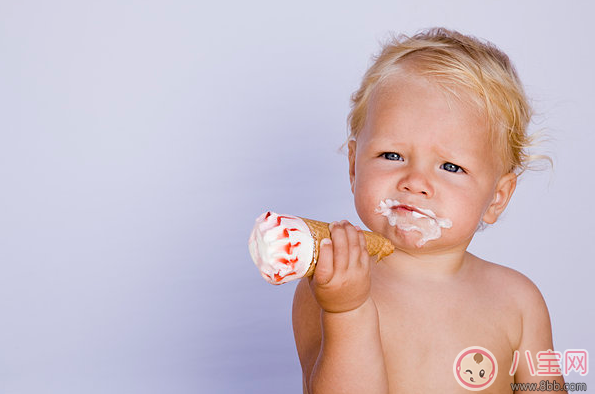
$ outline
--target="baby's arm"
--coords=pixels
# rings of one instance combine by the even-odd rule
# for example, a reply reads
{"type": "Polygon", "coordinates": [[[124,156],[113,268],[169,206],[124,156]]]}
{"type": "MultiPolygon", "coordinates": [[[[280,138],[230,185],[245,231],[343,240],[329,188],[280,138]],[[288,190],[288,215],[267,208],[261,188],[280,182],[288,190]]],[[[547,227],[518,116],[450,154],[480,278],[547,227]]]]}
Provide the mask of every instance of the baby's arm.
{"type": "MultiPolygon", "coordinates": [[[[536,383],[539,388],[541,380],[556,381],[561,388],[564,384],[564,380],[562,376],[546,376],[534,374],[532,377],[529,364],[526,357],[526,351],[529,350],[532,357],[534,372],[537,372],[538,364],[537,353],[543,351],[553,350],[553,345],[550,318],[546,304],[538,288],[528,278],[523,278],[523,284],[516,289],[519,291],[518,298],[522,304],[522,332],[520,342],[518,349],[519,353],[519,362],[515,377],[515,383],[536,383]]],[[[564,391],[556,391],[559,393],[564,391]]]]}
{"type": "Polygon", "coordinates": [[[331,226],[332,245],[322,245],[315,273],[311,279],[303,278],[296,289],[293,311],[293,321],[296,344],[303,372],[305,393],[361,393],[365,392],[388,393],[388,382],[380,338],[378,314],[376,306],[370,296],[370,265],[371,259],[366,252],[363,234],[348,223],[331,226]]]}

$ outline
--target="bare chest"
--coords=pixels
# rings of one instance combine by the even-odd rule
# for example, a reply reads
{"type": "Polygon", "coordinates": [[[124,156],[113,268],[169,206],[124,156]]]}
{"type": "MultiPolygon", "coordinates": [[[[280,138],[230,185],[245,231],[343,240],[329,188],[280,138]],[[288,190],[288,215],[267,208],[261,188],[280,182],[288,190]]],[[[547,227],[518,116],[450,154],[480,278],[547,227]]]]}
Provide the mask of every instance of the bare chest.
{"type": "Polygon", "coordinates": [[[488,292],[475,294],[446,286],[421,289],[417,286],[402,285],[397,290],[385,291],[373,291],[373,296],[379,311],[381,337],[390,384],[391,392],[468,392],[459,383],[455,374],[457,361],[464,349],[479,348],[468,356],[463,356],[463,368],[459,380],[467,379],[474,374],[476,384],[484,383],[489,377],[488,368],[484,368],[484,376],[479,377],[480,367],[487,364],[490,353],[494,359],[494,381],[485,392],[508,392],[513,380],[509,373],[513,357],[514,338],[520,326],[520,318],[504,298],[488,292]],[[481,363],[474,363],[479,357],[474,355],[482,349],[489,351],[481,363]],[[472,363],[466,368],[467,362],[472,363]]]}

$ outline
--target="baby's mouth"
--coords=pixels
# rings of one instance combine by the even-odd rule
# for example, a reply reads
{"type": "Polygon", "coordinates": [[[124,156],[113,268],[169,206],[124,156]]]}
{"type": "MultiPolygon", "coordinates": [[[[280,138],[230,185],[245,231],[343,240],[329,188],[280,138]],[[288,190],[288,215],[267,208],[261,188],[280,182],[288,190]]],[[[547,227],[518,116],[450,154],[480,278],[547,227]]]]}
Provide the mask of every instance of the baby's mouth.
{"type": "Polygon", "coordinates": [[[411,205],[401,203],[397,200],[385,199],[387,200],[382,201],[376,211],[378,212],[383,210],[385,215],[389,212],[393,214],[405,213],[410,213],[413,218],[425,218],[432,219],[437,221],[437,216],[432,210],[428,209],[424,209],[411,205]]]}
{"type": "Polygon", "coordinates": [[[441,228],[448,228],[452,227],[452,221],[447,218],[439,218],[431,209],[425,209],[402,203],[397,200],[386,199],[380,202],[375,212],[386,217],[390,226],[395,226],[404,231],[416,231],[421,234],[421,238],[416,244],[417,247],[421,247],[428,241],[436,239],[441,236],[441,228]],[[428,220],[418,220],[420,219],[430,219],[428,220]]]}
{"type": "Polygon", "coordinates": [[[401,204],[400,205],[396,205],[389,208],[393,211],[397,213],[402,212],[407,213],[405,212],[410,212],[412,213],[414,217],[429,217],[433,219],[435,219],[435,217],[433,217],[423,212],[419,209],[415,207],[407,205],[401,204]]]}

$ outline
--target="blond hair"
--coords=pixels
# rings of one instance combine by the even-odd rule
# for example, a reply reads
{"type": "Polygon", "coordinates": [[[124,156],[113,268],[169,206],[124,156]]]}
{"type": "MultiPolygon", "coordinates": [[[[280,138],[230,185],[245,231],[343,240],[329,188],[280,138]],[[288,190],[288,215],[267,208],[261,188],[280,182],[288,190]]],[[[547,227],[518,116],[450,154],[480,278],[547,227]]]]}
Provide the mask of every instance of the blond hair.
{"type": "Polygon", "coordinates": [[[533,112],[517,73],[508,56],[491,43],[444,28],[433,28],[421,32],[411,37],[405,35],[391,36],[364,76],[360,87],[351,97],[351,110],[347,118],[350,130],[348,140],[356,139],[365,124],[369,100],[375,87],[402,68],[404,61],[412,65],[413,72],[433,78],[448,91],[456,95],[458,86],[464,89],[487,118],[489,135],[500,156],[505,172],[513,172],[520,174],[529,168],[528,164],[534,160],[545,159],[551,162],[549,157],[542,155],[530,155],[527,150],[536,143],[537,135],[529,135],[527,130],[533,112]]]}

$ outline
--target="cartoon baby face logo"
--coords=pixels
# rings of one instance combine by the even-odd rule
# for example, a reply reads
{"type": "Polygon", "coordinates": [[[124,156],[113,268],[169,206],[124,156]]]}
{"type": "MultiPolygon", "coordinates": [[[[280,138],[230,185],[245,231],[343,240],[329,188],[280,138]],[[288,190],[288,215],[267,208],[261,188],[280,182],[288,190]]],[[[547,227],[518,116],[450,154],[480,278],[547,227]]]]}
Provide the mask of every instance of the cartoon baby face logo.
{"type": "Polygon", "coordinates": [[[453,371],[458,383],[467,390],[474,391],[478,391],[483,390],[490,386],[495,380],[498,370],[496,358],[490,351],[482,347],[476,346],[465,348],[460,352],[456,358],[453,367],[453,371]]]}

